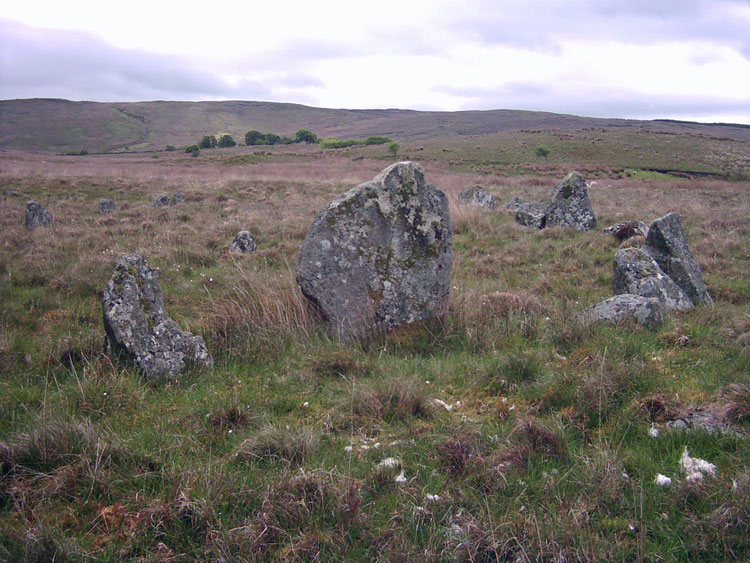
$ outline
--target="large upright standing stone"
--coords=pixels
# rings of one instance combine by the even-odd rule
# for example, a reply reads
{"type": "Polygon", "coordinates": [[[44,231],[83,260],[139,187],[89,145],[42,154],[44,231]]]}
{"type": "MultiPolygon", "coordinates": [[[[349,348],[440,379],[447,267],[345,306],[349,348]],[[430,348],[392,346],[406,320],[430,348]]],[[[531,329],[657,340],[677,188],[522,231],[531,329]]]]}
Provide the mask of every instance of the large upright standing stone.
{"type": "Polygon", "coordinates": [[[555,186],[546,210],[546,227],[563,226],[572,228],[578,231],[587,231],[592,229],[598,224],[587,193],[587,184],[583,177],[578,172],[571,172],[555,186]]]}
{"type": "Polygon", "coordinates": [[[709,304],[713,303],[703,279],[701,270],[689,249],[681,223],[680,216],[675,213],[671,213],[654,221],[649,229],[643,250],[648,253],[668,276],[684,291],[694,304],[705,303],[709,304]]]}
{"type": "Polygon", "coordinates": [[[633,248],[626,248],[618,251],[615,256],[613,266],[614,273],[613,284],[613,291],[614,295],[627,294],[634,294],[644,297],[657,298],[664,306],[666,310],[672,310],[685,311],[693,308],[693,304],[689,298],[684,292],[670,277],[666,275],[653,259],[643,249],[633,248]]]}
{"type": "Polygon", "coordinates": [[[32,200],[27,202],[27,208],[25,218],[25,227],[32,230],[40,226],[46,226],[52,223],[53,219],[52,215],[48,212],[44,206],[35,201],[32,200]]]}
{"type": "Polygon", "coordinates": [[[384,332],[400,325],[442,316],[446,313],[450,288],[451,265],[453,260],[451,223],[447,198],[444,193],[425,181],[423,166],[410,162],[400,162],[388,167],[375,178],[341,195],[328,205],[315,219],[300,250],[297,266],[297,281],[304,295],[319,308],[336,334],[342,337],[359,337],[375,332],[384,332]]]}
{"type": "Polygon", "coordinates": [[[179,375],[189,366],[212,367],[213,361],[201,337],[184,331],[166,314],[156,271],[149,267],[139,254],[129,254],[123,256],[115,265],[114,272],[104,291],[102,300],[104,323],[108,347],[113,351],[134,362],[148,378],[171,377],[179,375]]]}

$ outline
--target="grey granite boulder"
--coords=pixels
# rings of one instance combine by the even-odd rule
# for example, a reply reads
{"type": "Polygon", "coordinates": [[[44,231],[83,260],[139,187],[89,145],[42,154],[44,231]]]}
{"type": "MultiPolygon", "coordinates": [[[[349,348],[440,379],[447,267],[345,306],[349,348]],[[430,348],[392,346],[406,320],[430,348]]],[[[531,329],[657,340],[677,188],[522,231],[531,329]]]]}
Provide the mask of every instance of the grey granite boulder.
{"type": "Polygon", "coordinates": [[[126,254],[116,263],[113,275],[103,293],[102,301],[104,325],[108,349],[135,364],[149,379],[178,376],[190,366],[212,367],[213,360],[200,336],[195,336],[181,329],[166,313],[156,271],[149,267],[145,260],[138,254],[126,254]]]}
{"type": "Polygon", "coordinates": [[[442,316],[446,313],[450,289],[451,266],[453,261],[452,232],[447,196],[425,180],[423,166],[410,162],[399,162],[388,167],[373,179],[339,196],[318,215],[309,230],[300,250],[297,265],[297,280],[302,292],[319,310],[328,321],[334,333],[344,338],[365,336],[369,334],[388,331],[400,325],[442,316]]]}
{"type": "Polygon", "coordinates": [[[495,196],[489,193],[480,185],[476,185],[461,191],[458,195],[458,201],[459,205],[473,205],[489,209],[494,209],[496,204],[495,196]]]}
{"type": "Polygon", "coordinates": [[[649,229],[643,250],[649,254],[669,277],[683,290],[694,304],[704,303],[709,304],[713,303],[703,279],[701,270],[689,249],[681,223],[680,216],[675,213],[671,213],[654,221],[649,229]]]}
{"type": "Polygon", "coordinates": [[[692,309],[694,305],[683,290],[673,282],[644,250],[636,248],[626,248],[618,251],[615,256],[613,266],[614,273],[613,284],[613,291],[614,295],[625,294],[632,294],[659,299],[667,310],[675,310],[682,311],[692,309]]]}
{"type": "Polygon", "coordinates": [[[539,202],[521,202],[518,206],[515,215],[515,220],[522,225],[532,228],[541,229],[545,228],[547,219],[546,214],[546,204],[539,202]]]}
{"type": "Polygon", "coordinates": [[[256,250],[257,246],[256,242],[249,231],[239,231],[235,237],[229,249],[234,252],[245,253],[253,252],[256,250]]]}
{"type": "Polygon", "coordinates": [[[587,309],[581,315],[581,319],[586,323],[604,322],[615,324],[619,324],[627,319],[631,319],[641,325],[649,327],[655,327],[664,323],[664,306],[658,299],[631,294],[617,295],[587,309]]]}
{"type": "Polygon", "coordinates": [[[602,232],[611,234],[620,241],[639,236],[646,236],[648,232],[648,227],[643,221],[624,221],[603,229],[602,232]]]}
{"type": "Polygon", "coordinates": [[[571,172],[555,186],[546,210],[546,227],[561,226],[572,228],[578,231],[587,231],[592,229],[598,224],[588,196],[586,180],[577,172],[571,172]]]}
{"type": "Polygon", "coordinates": [[[46,226],[52,223],[53,217],[46,209],[46,208],[39,203],[33,200],[27,202],[27,208],[25,218],[25,227],[32,230],[40,226],[46,226]]]}
{"type": "Polygon", "coordinates": [[[99,214],[109,214],[114,212],[116,208],[115,202],[109,199],[100,199],[99,202],[99,211],[98,209],[99,214]]]}
{"type": "Polygon", "coordinates": [[[510,211],[515,213],[520,207],[524,202],[520,198],[516,196],[511,199],[506,206],[506,209],[510,211]]]}

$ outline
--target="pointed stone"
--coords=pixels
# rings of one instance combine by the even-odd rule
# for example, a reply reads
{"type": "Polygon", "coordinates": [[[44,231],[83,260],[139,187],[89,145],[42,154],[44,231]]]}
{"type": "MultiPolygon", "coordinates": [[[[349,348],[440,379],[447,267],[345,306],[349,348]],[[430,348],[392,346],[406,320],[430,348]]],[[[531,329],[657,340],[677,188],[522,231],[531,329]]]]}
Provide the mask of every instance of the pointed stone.
{"type": "Polygon", "coordinates": [[[689,249],[681,223],[680,215],[671,213],[654,221],[650,227],[643,250],[649,254],[666,274],[684,291],[694,304],[712,304],[713,300],[709,294],[699,266],[689,249]]]}
{"type": "Polygon", "coordinates": [[[586,180],[579,173],[571,172],[555,186],[546,210],[546,227],[563,226],[572,228],[578,231],[587,231],[596,227],[597,221],[588,197],[586,180]]]}

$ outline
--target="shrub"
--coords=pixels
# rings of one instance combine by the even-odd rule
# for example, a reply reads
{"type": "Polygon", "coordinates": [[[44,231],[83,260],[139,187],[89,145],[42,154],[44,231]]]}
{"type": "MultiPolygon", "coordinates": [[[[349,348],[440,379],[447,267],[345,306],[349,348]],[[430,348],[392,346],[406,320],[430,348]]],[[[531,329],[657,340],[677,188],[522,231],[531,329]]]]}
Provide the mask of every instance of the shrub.
{"type": "Polygon", "coordinates": [[[280,144],[281,140],[280,136],[273,133],[266,133],[267,144],[271,145],[280,144]]]}
{"type": "Polygon", "coordinates": [[[204,149],[208,149],[217,147],[217,141],[215,135],[204,135],[201,140],[199,144],[199,148],[204,149]]]}
{"type": "Polygon", "coordinates": [[[546,159],[547,157],[550,153],[551,152],[549,148],[543,145],[540,145],[535,148],[535,155],[538,157],[546,159]]]}
{"type": "Polygon", "coordinates": [[[388,147],[388,150],[390,154],[395,157],[397,154],[400,148],[400,144],[396,142],[391,142],[388,147]]]}
{"type": "Polygon", "coordinates": [[[345,140],[334,138],[329,138],[320,141],[320,147],[324,149],[336,149],[349,147],[363,144],[361,141],[353,140],[345,140]]]}
{"type": "Polygon", "coordinates": [[[172,145],[166,145],[165,151],[176,151],[176,147],[172,145]]]}
{"type": "Polygon", "coordinates": [[[313,144],[319,142],[318,138],[315,134],[308,130],[304,129],[301,129],[296,132],[295,137],[297,143],[303,142],[307,144],[313,144]]]}
{"type": "Polygon", "coordinates": [[[365,142],[366,145],[378,145],[392,142],[392,139],[384,136],[369,136],[365,142]]]}
{"type": "Polygon", "coordinates": [[[218,147],[223,148],[232,147],[236,145],[236,143],[230,134],[223,134],[220,138],[218,143],[218,147]]]}
{"type": "Polygon", "coordinates": [[[185,152],[188,153],[199,152],[199,146],[196,144],[192,145],[190,145],[185,148],[185,152]]]}

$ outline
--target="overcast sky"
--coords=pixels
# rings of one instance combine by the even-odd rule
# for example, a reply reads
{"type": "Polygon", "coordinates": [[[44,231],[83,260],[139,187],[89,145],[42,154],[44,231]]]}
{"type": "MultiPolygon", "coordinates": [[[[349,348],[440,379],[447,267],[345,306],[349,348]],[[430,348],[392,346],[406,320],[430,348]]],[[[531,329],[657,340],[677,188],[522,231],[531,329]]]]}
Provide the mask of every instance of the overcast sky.
{"type": "Polygon", "coordinates": [[[680,119],[750,123],[750,0],[373,0],[282,0],[209,2],[142,0],[119,2],[70,0],[38,1],[6,1],[0,11],[0,99],[42,97],[105,101],[178,100],[253,100],[294,102],[323,107],[437,109],[531,109],[590,116],[680,119]]]}

